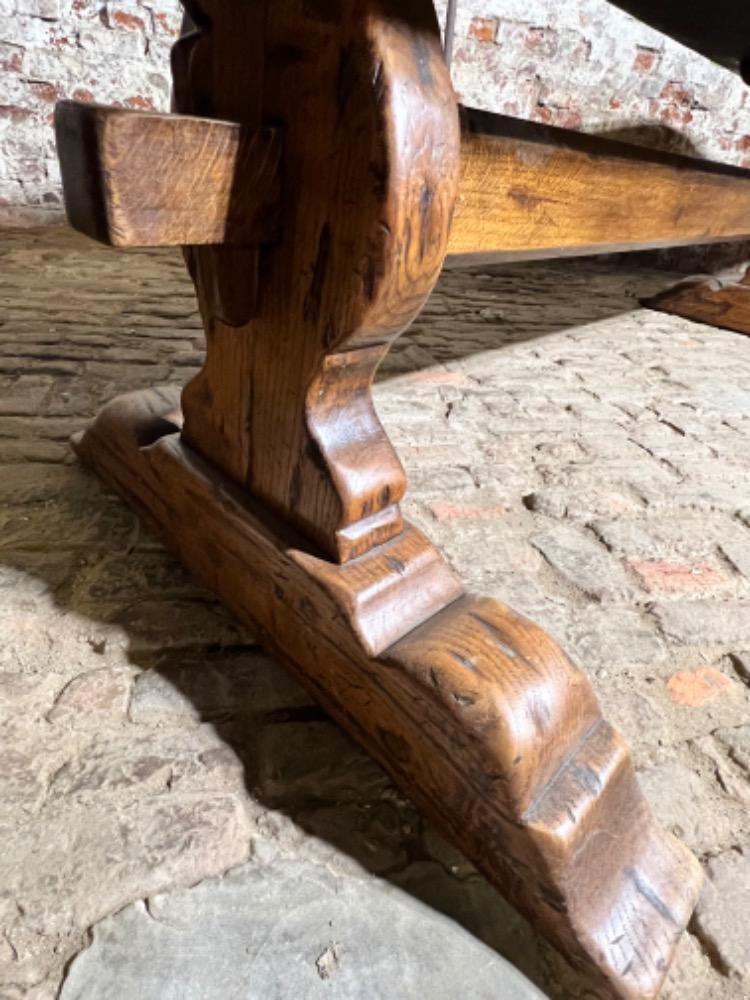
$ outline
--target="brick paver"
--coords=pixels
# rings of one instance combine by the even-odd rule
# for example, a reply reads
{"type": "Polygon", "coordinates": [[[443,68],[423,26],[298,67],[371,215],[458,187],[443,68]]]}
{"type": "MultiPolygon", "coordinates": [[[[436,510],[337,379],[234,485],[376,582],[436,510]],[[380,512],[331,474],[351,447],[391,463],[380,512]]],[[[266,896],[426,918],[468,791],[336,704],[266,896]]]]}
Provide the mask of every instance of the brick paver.
{"type": "MultiPolygon", "coordinates": [[[[116,392],[191,377],[201,360],[202,333],[181,259],[176,252],[113,253],[63,231],[5,233],[0,240],[0,941],[0,998],[54,998],[68,960],[86,945],[89,927],[135,900],[194,884],[274,851],[285,858],[325,865],[343,879],[373,872],[451,915],[515,962],[553,998],[584,998],[584,987],[392,788],[377,766],[351,743],[249,637],[72,458],[66,439],[116,392]]],[[[406,513],[443,546],[472,589],[498,596],[547,628],[592,677],[610,719],[626,734],[656,814],[701,856],[719,888],[746,872],[750,846],[750,342],[745,338],[640,310],[636,302],[669,278],[624,262],[537,263],[446,274],[416,327],[400,341],[378,375],[377,406],[406,464],[411,484],[406,513]]],[[[664,996],[671,1000],[739,1000],[747,995],[748,927],[724,926],[715,891],[682,947],[664,996]]],[[[745,895],[737,888],[731,913],[740,912],[745,895]]]]}

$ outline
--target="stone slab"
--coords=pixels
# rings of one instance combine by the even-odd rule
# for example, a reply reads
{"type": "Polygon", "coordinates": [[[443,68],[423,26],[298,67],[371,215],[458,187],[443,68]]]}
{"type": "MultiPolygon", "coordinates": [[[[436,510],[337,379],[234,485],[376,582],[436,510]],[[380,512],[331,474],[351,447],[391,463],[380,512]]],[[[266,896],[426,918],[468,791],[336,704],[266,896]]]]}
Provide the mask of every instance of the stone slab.
{"type": "Polygon", "coordinates": [[[243,866],[220,879],[209,880],[192,889],[141,900],[95,926],[91,945],[73,961],[59,1000],[224,1000],[377,1000],[451,1000],[470,995],[473,1000],[544,1000],[544,995],[505,960],[451,920],[394,887],[375,879],[356,879],[337,876],[324,866],[295,861],[279,861],[272,867],[243,866]]]}

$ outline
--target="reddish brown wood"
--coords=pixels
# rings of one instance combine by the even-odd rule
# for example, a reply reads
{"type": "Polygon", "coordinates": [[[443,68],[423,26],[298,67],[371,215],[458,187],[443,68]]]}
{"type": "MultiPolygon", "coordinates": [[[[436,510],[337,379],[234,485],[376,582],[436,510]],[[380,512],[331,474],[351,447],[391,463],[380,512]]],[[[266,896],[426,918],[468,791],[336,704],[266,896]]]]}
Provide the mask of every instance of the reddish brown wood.
{"type": "Polygon", "coordinates": [[[121,247],[219,243],[256,244],[271,242],[278,237],[281,137],[279,130],[269,128],[249,131],[234,123],[113,108],[65,100],[56,106],[55,125],[66,210],[70,224],[78,231],[113,246],[121,247]]]}
{"type": "Polygon", "coordinates": [[[750,263],[745,263],[715,276],[702,276],[688,279],[647,300],[642,304],[656,310],[681,316],[694,321],[744,334],[750,334],[750,263]]]}
{"type": "Polygon", "coordinates": [[[243,21],[261,2],[207,0],[191,11],[205,30],[185,43],[193,55],[177,58],[176,100],[179,111],[232,117],[244,113],[236,94],[251,92],[253,116],[260,109],[265,120],[285,123],[283,230],[288,238],[262,254],[263,295],[253,324],[248,324],[239,293],[251,258],[241,250],[204,248],[190,256],[208,339],[205,369],[184,391],[185,438],[232,478],[311,535],[334,559],[345,561],[400,533],[403,524],[398,504],[406,488],[402,469],[373,409],[370,386],[375,369],[393,341],[417,315],[443,265],[458,175],[460,138],[457,110],[442,52],[438,23],[430,0],[336,0],[322,5],[280,0],[268,6],[264,25],[257,27],[267,55],[262,81],[242,48],[243,21]]]}
{"type": "Polygon", "coordinates": [[[738,239],[750,235],[750,170],[645,149],[612,140],[465,108],[463,115],[462,162],[459,193],[448,249],[450,264],[566,256],[738,239]]]}
{"type": "MultiPolygon", "coordinates": [[[[460,188],[448,248],[450,264],[560,256],[740,238],[750,232],[750,171],[647,150],[614,141],[469,109],[462,109],[460,188]]],[[[58,142],[68,214],[75,229],[117,245],[224,244],[200,259],[216,263],[216,274],[231,244],[234,261],[255,254],[247,245],[267,242],[278,236],[278,201],[281,178],[281,129],[242,129],[239,125],[199,118],[155,115],[63,101],[58,107],[58,142]],[[155,178],[150,170],[155,161],[163,165],[155,178]]],[[[238,290],[228,285],[226,299],[233,302],[238,290]]]]}
{"type": "Polygon", "coordinates": [[[346,566],[333,564],[199,456],[179,435],[178,389],[139,392],[112,402],[76,446],[81,457],[146,516],[177,556],[285,662],[337,720],[379,760],[395,780],[508,898],[589,977],[600,997],[651,998],[657,994],[679,936],[690,915],[701,881],[699,866],[686,849],[656,825],[636,783],[631,760],[621,739],[603,720],[590,684],[546,634],[496,601],[468,597],[441,556],[414,527],[346,566]]]}
{"type": "Polygon", "coordinates": [[[591,686],[548,636],[497,602],[468,597],[440,553],[400,516],[403,471],[373,409],[369,385],[378,362],[423,305],[443,264],[457,189],[460,139],[457,111],[431,0],[191,0],[188,8],[199,30],[180,41],[175,53],[176,105],[185,114],[230,120],[253,132],[271,124],[284,131],[280,241],[262,248],[227,246],[186,248],[209,341],[205,369],[182,393],[183,422],[177,389],[141,392],[113,401],[76,446],[82,458],[154,524],[168,545],[282,659],[476,864],[589,978],[601,997],[654,998],[699,891],[700,869],[685,848],[656,826],[640,793],[623,742],[602,719],[591,686]]]}

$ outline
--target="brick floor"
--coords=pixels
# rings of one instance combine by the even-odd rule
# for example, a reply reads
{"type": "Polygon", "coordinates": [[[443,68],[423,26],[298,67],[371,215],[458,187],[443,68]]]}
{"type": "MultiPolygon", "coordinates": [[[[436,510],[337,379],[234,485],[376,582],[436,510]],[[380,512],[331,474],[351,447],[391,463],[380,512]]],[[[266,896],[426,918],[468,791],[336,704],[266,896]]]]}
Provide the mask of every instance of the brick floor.
{"type": "MultiPolygon", "coordinates": [[[[60,230],[0,234],[0,814],[0,998],[52,1000],[70,959],[86,945],[90,926],[138,899],[190,886],[275,850],[282,857],[319,862],[346,879],[373,872],[442,910],[521,967],[554,1000],[586,997],[583,985],[392,788],[379,770],[139,526],[134,516],[74,463],[66,439],[118,391],[189,378],[201,360],[202,335],[189,283],[177,252],[114,253],[60,230]]],[[[746,338],[640,310],[636,298],[662,287],[669,277],[622,263],[561,262],[447,273],[416,327],[400,341],[378,375],[377,404],[410,473],[407,514],[443,546],[472,589],[498,596],[547,628],[591,675],[609,718],[629,738],[646,792],[661,820],[697,852],[714,880],[681,950],[664,995],[669,1000],[739,1000],[750,995],[750,928],[736,915],[750,912],[750,490],[750,343],[746,338]],[[725,916],[719,901],[729,884],[735,894],[725,916]]]]}

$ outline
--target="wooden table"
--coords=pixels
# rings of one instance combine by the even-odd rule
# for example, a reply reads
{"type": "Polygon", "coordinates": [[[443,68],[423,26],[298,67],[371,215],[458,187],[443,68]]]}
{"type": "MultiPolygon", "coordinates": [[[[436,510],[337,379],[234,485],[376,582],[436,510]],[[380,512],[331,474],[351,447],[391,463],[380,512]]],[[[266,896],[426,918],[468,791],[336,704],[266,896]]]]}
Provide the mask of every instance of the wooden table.
{"type": "Polygon", "coordinates": [[[419,313],[446,261],[456,264],[737,239],[750,234],[750,173],[458,107],[431,0],[185,0],[196,28],[176,43],[173,60],[176,115],[155,115],[63,102],[56,115],[68,217],[77,229],[117,246],[181,245],[195,285],[209,345],[203,371],[184,388],[146,389],[112,401],[75,445],[80,457],[136,507],[186,565],[244,620],[499,889],[588,977],[599,997],[644,998],[656,996],[701,887],[700,867],[685,848],[656,825],[640,792],[624,742],[602,718],[591,684],[544,632],[496,601],[468,595],[441,553],[401,516],[405,474],[372,406],[371,379],[392,343],[419,313]]]}

